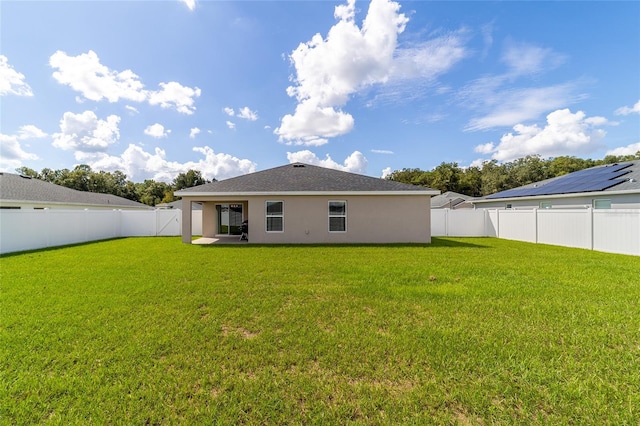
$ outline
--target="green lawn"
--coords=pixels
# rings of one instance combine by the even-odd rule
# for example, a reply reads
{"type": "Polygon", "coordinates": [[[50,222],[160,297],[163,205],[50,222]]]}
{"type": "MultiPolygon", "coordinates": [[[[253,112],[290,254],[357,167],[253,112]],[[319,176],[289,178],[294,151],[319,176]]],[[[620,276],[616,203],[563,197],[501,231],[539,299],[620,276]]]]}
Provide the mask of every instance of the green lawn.
{"type": "Polygon", "coordinates": [[[434,239],[433,245],[357,246],[199,246],[182,244],[179,238],[128,238],[70,247],[0,257],[0,424],[174,424],[178,423],[257,424],[640,424],[640,258],[494,239],[434,239]]]}

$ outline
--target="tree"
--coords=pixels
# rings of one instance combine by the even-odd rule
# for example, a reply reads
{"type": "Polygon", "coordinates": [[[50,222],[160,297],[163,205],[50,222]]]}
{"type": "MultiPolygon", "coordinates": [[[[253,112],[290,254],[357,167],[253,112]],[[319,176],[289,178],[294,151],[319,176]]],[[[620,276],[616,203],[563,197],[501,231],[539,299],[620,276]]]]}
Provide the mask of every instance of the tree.
{"type": "Polygon", "coordinates": [[[200,185],[211,182],[202,177],[201,172],[194,170],[190,169],[185,173],[179,173],[173,181],[172,183],[173,189],[177,191],[181,189],[188,188],[200,185]]]}
{"type": "Polygon", "coordinates": [[[393,172],[386,177],[386,179],[398,182],[416,185],[421,186],[429,186],[430,180],[430,173],[417,168],[412,169],[408,168],[403,169],[398,171],[393,172]]]}
{"type": "Polygon", "coordinates": [[[480,197],[482,194],[482,172],[480,168],[476,166],[472,166],[467,168],[463,171],[459,182],[458,191],[459,193],[474,197],[480,197]]]}
{"type": "Polygon", "coordinates": [[[452,191],[457,193],[459,190],[459,184],[461,171],[457,163],[447,163],[443,162],[433,170],[430,175],[431,179],[429,186],[442,192],[452,191]]]}
{"type": "Polygon", "coordinates": [[[135,184],[137,196],[138,196],[139,202],[152,206],[159,204],[163,200],[165,193],[172,190],[171,186],[163,182],[157,182],[153,180],[146,180],[142,183],[135,184]]]}
{"type": "Polygon", "coordinates": [[[20,175],[29,177],[34,178],[39,178],[39,176],[38,172],[30,168],[23,166],[22,167],[16,168],[15,171],[20,175]]]}

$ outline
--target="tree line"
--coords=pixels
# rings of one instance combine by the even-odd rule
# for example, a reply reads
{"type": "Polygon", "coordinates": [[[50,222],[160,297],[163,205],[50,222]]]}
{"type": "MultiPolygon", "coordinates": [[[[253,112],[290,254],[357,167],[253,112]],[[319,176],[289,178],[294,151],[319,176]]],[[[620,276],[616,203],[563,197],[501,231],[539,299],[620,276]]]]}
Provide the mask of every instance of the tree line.
{"type": "Polygon", "coordinates": [[[634,155],[616,156],[610,155],[601,160],[583,159],[571,156],[563,156],[546,159],[536,155],[530,155],[510,162],[500,163],[496,160],[486,161],[479,167],[475,166],[463,168],[454,162],[450,163],[443,162],[432,170],[426,171],[416,168],[407,168],[393,172],[385,179],[433,188],[442,192],[451,191],[474,197],[480,197],[539,181],[559,176],[599,165],[612,164],[625,161],[640,160],[640,150],[634,155]]]}
{"type": "Polygon", "coordinates": [[[190,170],[184,173],[179,173],[170,184],[149,179],[141,183],[135,183],[127,179],[126,175],[119,171],[110,172],[100,171],[93,171],[89,165],[78,165],[72,170],[67,169],[55,170],[44,168],[41,172],[25,167],[17,168],[16,172],[22,175],[38,179],[65,187],[81,191],[110,194],[146,204],[152,206],[177,200],[179,198],[173,196],[174,191],[211,182],[203,177],[200,171],[190,170]]]}
{"type": "MultiPolygon", "coordinates": [[[[602,160],[583,159],[571,156],[563,156],[546,159],[536,155],[527,156],[510,162],[500,163],[496,160],[486,161],[481,166],[461,167],[455,162],[449,163],[443,162],[432,170],[426,171],[416,168],[406,168],[392,172],[385,179],[433,188],[443,192],[450,191],[475,197],[479,197],[600,165],[636,160],[640,160],[640,150],[635,155],[617,156],[607,156],[602,160]]],[[[177,200],[173,193],[178,190],[212,182],[203,178],[201,172],[193,170],[178,174],[170,184],[149,179],[141,183],[134,183],[122,172],[93,171],[89,165],[78,165],[72,170],[67,169],[55,170],[44,168],[41,172],[25,167],[16,169],[17,173],[73,189],[91,192],[111,194],[152,206],[177,200]]]]}

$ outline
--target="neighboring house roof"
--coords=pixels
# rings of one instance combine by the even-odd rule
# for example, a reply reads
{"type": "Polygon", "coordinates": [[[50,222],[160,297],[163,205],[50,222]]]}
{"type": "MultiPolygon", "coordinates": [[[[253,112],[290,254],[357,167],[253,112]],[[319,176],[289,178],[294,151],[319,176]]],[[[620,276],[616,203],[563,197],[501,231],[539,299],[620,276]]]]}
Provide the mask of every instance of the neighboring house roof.
{"type": "MultiPolygon", "coordinates": [[[[157,208],[172,209],[181,209],[182,207],[182,202],[181,200],[178,200],[168,203],[157,204],[155,207],[157,208]]],[[[200,210],[202,209],[202,205],[200,203],[194,202],[196,203],[192,203],[192,210],[200,210]]]]}
{"type": "Polygon", "coordinates": [[[632,161],[613,164],[602,165],[526,185],[516,188],[496,193],[474,201],[480,203],[498,200],[558,197],[569,197],[586,194],[591,195],[595,193],[602,194],[617,194],[640,193],[640,161],[632,161]]]}
{"type": "Polygon", "coordinates": [[[440,192],[429,188],[416,186],[388,180],[300,163],[295,163],[245,175],[213,182],[175,192],[175,196],[198,196],[219,194],[224,195],[264,194],[285,193],[291,195],[299,195],[315,193],[349,193],[353,192],[374,194],[395,193],[430,195],[436,195],[440,192]]]}
{"type": "Polygon", "coordinates": [[[432,197],[431,202],[431,208],[452,208],[459,204],[472,199],[473,197],[451,191],[447,191],[439,195],[432,197]]]}
{"type": "Polygon", "coordinates": [[[0,173],[0,202],[25,203],[39,203],[51,205],[72,205],[92,207],[135,208],[142,208],[148,209],[152,208],[144,204],[113,195],[80,191],[64,187],[37,179],[9,173],[0,173]]]}

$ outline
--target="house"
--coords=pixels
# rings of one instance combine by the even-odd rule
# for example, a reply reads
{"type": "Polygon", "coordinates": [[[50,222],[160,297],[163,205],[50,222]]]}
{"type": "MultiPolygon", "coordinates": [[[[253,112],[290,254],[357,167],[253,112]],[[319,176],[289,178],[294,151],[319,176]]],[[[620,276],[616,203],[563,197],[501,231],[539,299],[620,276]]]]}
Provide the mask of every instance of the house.
{"type": "Polygon", "coordinates": [[[202,203],[202,237],[214,237],[224,235],[241,235],[243,221],[248,220],[249,243],[288,244],[313,243],[429,243],[431,239],[430,228],[430,197],[440,193],[432,189],[300,163],[294,163],[225,180],[213,182],[175,192],[176,196],[182,197],[182,241],[190,244],[192,239],[192,204],[196,202],[202,203]]]}
{"type": "Polygon", "coordinates": [[[608,209],[640,209],[640,160],[598,166],[500,192],[471,201],[476,207],[487,209],[581,208],[608,209]]]}
{"type": "Polygon", "coordinates": [[[442,209],[446,208],[450,209],[473,208],[473,205],[469,202],[474,198],[469,196],[451,191],[448,191],[436,196],[431,199],[431,209],[442,209]]]}
{"type": "Polygon", "coordinates": [[[97,209],[150,210],[150,206],[114,195],[79,191],[37,179],[20,175],[3,172],[0,175],[0,209],[97,209]]]}

